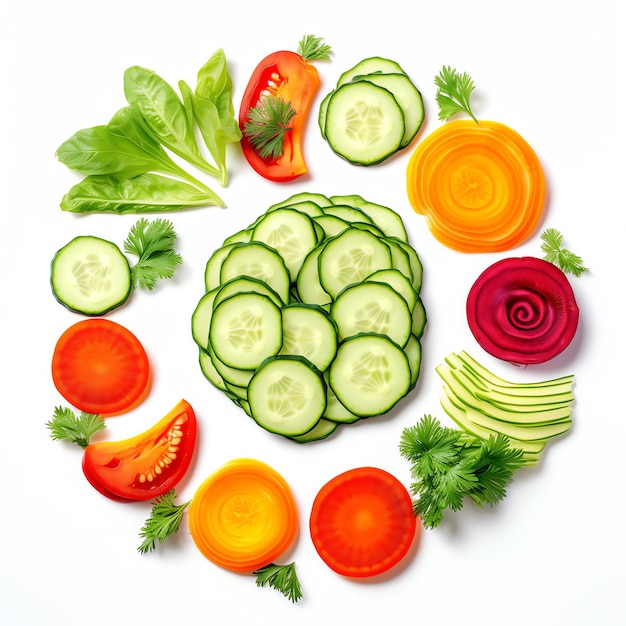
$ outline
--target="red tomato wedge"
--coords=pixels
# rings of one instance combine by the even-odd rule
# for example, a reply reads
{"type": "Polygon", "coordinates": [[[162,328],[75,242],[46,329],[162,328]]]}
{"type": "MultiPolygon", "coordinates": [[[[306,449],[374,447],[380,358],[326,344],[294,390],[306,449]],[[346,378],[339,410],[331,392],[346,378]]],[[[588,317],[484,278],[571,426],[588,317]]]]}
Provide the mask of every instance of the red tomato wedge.
{"type": "Polygon", "coordinates": [[[88,481],[102,494],[114,500],[123,501],[141,501],[159,497],[176,486],[188,470],[194,454],[197,430],[197,420],[191,405],[182,399],[168,414],[148,430],[129,439],[113,442],[102,442],[88,445],[83,456],[83,471],[88,481]]]}
{"type": "Polygon", "coordinates": [[[208,477],[195,493],[190,505],[188,519],[190,533],[200,552],[209,560],[225,569],[241,572],[252,572],[272,563],[284,553],[292,543],[298,531],[298,515],[295,501],[289,486],[281,474],[265,463],[251,458],[233,459],[208,477]]]}
{"type": "Polygon", "coordinates": [[[67,329],[57,341],[52,358],[52,375],[54,384],[63,397],[76,408],[89,413],[105,416],[124,412],[134,407],[147,395],[150,379],[150,366],[146,352],[137,337],[122,325],[106,319],[99,318],[80,321],[67,329]]]}
{"type": "Polygon", "coordinates": [[[310,519],[310,533],[314,546],[322,560],[336,573],[350,577],[369,577],[384,573],[399,563],[409,550],[417,531],[417,521],[414,515],[410,494],[396,478],[384,470],[372,467],[362,467],[349,470],[333,478],[320,489],[313,503],[310,519]]]}

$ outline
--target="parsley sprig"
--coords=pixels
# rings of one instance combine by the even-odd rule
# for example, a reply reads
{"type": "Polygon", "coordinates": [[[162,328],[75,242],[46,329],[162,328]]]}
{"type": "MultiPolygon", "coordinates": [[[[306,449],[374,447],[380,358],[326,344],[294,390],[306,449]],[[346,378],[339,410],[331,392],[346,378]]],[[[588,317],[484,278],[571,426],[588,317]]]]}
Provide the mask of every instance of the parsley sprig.
{"type": "Polygon", "coordinates": [[[55,407],[52,419],[45,424],[50,431],[50,435],[53,440],[64,440],[78,445],[82,448],[86,448],[92,436],[106,427],[105,421],[100,415],[92,414],[81,411],[78,416],[70,408],[59,406],[55,407]]]}
{"type": "Polygon", "coordinates": [[[439,106],[439,111],[438,118],[443,121],[446,121],[459,112],[465,112],[477,123],[479,123],[472,111],[470,103],[470,97],[475,87],[474,83],[470,76],[466,73],[460,73],[455,69],[448,66],[444,66],[439,74],[435,78],[435,83],[438,88],[436,95],[436,101],[439,106]]]}
{"type": "Polygon", "coordinates": [[[556,228],[548,228],[541,233],[540,237],[542,241],[541,249],[545,254],[543,259],[555,265],[565,273],[570,273],[577,277],[589,270],[584,265],[582,258],[569,250],[562,247],[563,240],[563,236],[556,228]]]}
{"type": "Polygon", "coordinates": [[[283,154],[285,134],[292,129],[291,124],[296,112],[290,103],[279,97],[269,95],[263,97],[255,107],[251,108],[244,126],[244,134],[248,139],[252,147],[259,156],[264,159],[277,159],[283,154]]]}
{"type": "Polygon", "coordinates": [[[134,290],[139,289],[153,290],[159,279],[172,278],[177,268],[182,262],[182,257],[176,252],[174,247],[177,237],[171,222],[164,219],[157,219],[149,222],[146,218],[142,218],[133,225],[124,244],[125,251],[138,257],[138,261],[131,268],[131,277],[134,290]]]}
{"type": "Polygon", "coordinates": [[[421,518],[423,525],[427,528],[435,528],[442,522],[444,509],[459,511],[462,507],[467,496],[479,506],[496,504],[506,496],[506,489],[516,470],[525,464],[522,450],[510,447],[508,438],[500,434],[481,439],[470,435],[460,430],[441,426],[438,420],[426,414],[420,422],[403,430],[399,446],[401,455],[411,462],[411,476],[413,481],[410,487],[411,494],[416,497],[413,502],[414,513],[421,518]]]}
{"type": "Polygon", "coordinates": [[[185,510],[192,501],[188,501],[180,505],[176,505],[174,501],[176,496],[175,488],[154,500],[150,515],[146,521],[140,532],[140,537],[144,539],[137,550],[142,554],[152,551],[156,548],[156,542],[163,543],[167,537],[177,532],[181,523],[183,514],[185,510]]]}
{"type": "Polygon", "coordinates": [[[291,563],[286,565],[277,565],[273,563],[253,572],[256,577],[256,582],[258,587],[268,586],[279,591],[293,603],[297,602],[302,596],[301,587],[296,572],[295,563],[291,563]]]}

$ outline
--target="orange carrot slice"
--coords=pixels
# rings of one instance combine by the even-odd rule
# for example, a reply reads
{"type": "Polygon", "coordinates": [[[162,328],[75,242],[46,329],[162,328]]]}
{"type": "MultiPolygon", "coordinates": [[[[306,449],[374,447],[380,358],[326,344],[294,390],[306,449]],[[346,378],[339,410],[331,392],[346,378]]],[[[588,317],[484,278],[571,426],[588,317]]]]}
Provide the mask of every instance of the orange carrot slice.
{"type": "Polygon", "coordinates": [[[272,563],[289,548],[298,530],[298,518],[296,505],[289,485],[277,471],[260,461],[248,458],[231,460],[206,479],[194,494],[189,510],[188,521],[191,536],[201,553],[212,562],[226,569],[241,572],[252,572],[272,563]]]}
{"type": "Polygon", "coordinates": [[[436,238],[447,247],[464,252],[491,252],[509,250],[520,244],[531,235],[543,211],[546,194],[546,182],[539,159],[531,147],[516,131],[501,123],[481,120],[478,124],[471,120],[459,120],[447,123],[430,134],[418,145],[409,162],[407,170],[407,191],[410,203],[416,212],[426,216],[428,227],[436,238]]]}

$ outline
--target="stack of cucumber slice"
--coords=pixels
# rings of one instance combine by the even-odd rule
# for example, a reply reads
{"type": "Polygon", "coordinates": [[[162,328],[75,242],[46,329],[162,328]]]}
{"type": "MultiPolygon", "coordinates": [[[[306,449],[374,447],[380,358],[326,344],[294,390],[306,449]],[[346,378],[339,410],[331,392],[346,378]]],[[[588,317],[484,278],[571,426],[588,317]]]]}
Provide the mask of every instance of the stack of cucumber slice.
{"type": "Polygon", "coordinates": [[[322,439],[334,432],[338,425],[385,413],[416,386],[421,364],[421,339],[427,319],[420,297],[422,266],[416,250],[410,245],[402,219],[394,210],[353,195],[329,197],[304,191],[270,207],[248,227],[228,237],[206,262],[205,290],[192,315],[191,333],[199,349],[200,367],[206,378],[239,406],[263,428],[302,443],[322,439]]]}
{"type": "Polygon", "coordinates": [[[480,438],[487,438],[491,435],[500,433],[508,437],[511,447],[523,449],[525,464],[530,465],[537,463],[548,441],[567,432],[572,425],[571,405],[574,400],[572,375],[530,383],[516,383],[504,380],[494,374],[462,350],[459,354],[451,353],[436,370],[444,382],[444,392],[441,397],[441,404],[448,415],[466,432],[480,438]]]}
{"type": "Polygon", "coordinates": [[[320,104],[318,121],[322,136],[327,141],[334,152],[351,163],[367,166],[379,163],[408,146],[417,134],[424,120],[424,109],[421,94],[409,77],[397,62],[380,57],[369,57],[341,75],[334,90],[327,94],[320,104]]]}

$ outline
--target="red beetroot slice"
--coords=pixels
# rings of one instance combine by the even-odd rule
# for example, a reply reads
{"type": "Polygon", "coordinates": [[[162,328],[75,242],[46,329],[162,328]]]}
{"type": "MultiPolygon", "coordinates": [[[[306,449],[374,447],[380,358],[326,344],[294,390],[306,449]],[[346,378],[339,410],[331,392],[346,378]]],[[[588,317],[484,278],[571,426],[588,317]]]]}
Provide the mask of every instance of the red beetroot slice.
{"type": "Polygon", "coordinates": [[[466,309],[469,327],[476,340],[482,348],[494,357],[517,364],[534,364],[548,361],[564,350],[571,342],[577,330],[579,311],[572,288],[565,274],[553,264],[535,257],[505,258],[489,266],[476,280],[468,295],[466,309]]]}

